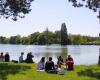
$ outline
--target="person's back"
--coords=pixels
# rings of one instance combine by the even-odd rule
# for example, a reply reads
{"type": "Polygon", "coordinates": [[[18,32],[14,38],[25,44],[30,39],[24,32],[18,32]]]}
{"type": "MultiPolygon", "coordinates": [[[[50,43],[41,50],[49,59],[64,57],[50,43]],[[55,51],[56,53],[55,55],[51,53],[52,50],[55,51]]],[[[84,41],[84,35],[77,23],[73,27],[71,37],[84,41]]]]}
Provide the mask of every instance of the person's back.
{"type": "Polygon", "coordinates": [[[40,61],[38,62],[37,67],[38,70],[44,70],[45,68],[45,57],[42,57],[40,61]]]}
{"type": "Polygon", "coordinates": [[[3,52],[1,52],[0,58],[0,62],[4,62],[5,60],[5,55],[4,57],[3,52]]]}
{"type": "Polygon", "coordinates": [[[59,65],[60,68],[63,63],[63,59],[60,55],[58,58],[57,64],[59,65]]]}
{"type": "Polygon", "coordinates": [[[50,70],[54,70],[55,69],[54,66],[54,62],[52,61],[47,61],[45,65],[45,69],[46,71],[50,70]]]}
{"type": "Polygon", "coordinates": [[[21,52],[21,56],[19,58],[19,62],[24,62],[23,58],[24,52],[21,52]]]}
{"type": "Polygon", "coordinates": [[[46,62],[45,67],[45,71],[49,73],[56,73],[59,72],[55,69],[54,62],[52,61],[52,57],[49,57],[49,61],[46,62]]]}
{"type": "Polygon", "coordinates": [[[9,62],[10,61],[10,57],[8,51],[5,55],[5,62],[9,62]]]}
{"type": "Polygon", "coordinates": [[[30,51],[27,55],[27,57],[25,61],[27,63],[33,63],[35,62],[31,59],[34,57],[30,51]]]}

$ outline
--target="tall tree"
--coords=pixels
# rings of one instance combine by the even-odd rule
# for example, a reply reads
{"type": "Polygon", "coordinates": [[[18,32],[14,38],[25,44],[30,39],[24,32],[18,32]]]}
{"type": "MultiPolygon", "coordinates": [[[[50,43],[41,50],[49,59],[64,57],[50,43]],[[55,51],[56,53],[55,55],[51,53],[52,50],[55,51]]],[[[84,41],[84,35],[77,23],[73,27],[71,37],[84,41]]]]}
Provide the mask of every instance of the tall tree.
{"type": "Polygon", "coordinates": [[[11,36],[9,40],[9,43],[12,44],[16,44],[16,36],[11,36]]]}
{"type": "Polygon", "coordinates": [[[48,35],[49,31],[48,26],[44,32],[46,36],[46,43],[48,46],[48,38],[49,36],[48,35]]]}
{"type": "Polygon", "coordinates": [[[62,23],[61,28],[61,45],[67,45],[68,43],[68,37],[66,25],[65,23],[62,23]]]}

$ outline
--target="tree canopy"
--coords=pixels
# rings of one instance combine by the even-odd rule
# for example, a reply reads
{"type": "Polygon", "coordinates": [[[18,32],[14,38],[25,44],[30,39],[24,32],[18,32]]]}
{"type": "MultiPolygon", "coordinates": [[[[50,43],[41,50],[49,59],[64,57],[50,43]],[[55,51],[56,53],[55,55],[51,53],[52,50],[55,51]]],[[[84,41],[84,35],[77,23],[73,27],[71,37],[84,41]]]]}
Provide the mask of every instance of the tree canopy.
{"type": "Polygon", "coordinates": [[[2,17],[2,16],[7,19],[7,18],[12,17],[13,20],[16,21],[18,17],[23,18],[24,18],[26,13],[27,14],[32,10],[30,9],[31,3],[33,0],[0,0],[0,17],[2,17]]]}
{"type": "MultiPolygon", "coordinates": [[[[2,17],[2,16],[7,19],[10,17],[15,21],[19,18],[17,17],[22,18],[24,18],[26,13],[27,14],[32,10],[30,9],[32,1],[35,1],[33,0],[0,0],[0,17],[2,17]]],[[[100,0],[69,0],[67,1],[74,3],[72,5],[75,7],[81,7],[85,6],[85,7],[90,9],[94,11],[95,12],[99,12],[99,15],[97,16],[100,20],[100,0]]]]}
{"type": "Polygon", "coordinates": [[[85,7],[90,9],[94,11],[94,12],[98,12],[99,13],[97,17],[98,18],[100,19],[100,0],[69,0],[67,1],[74,3],[72,5],[75,7],[81,7],[85,6],[85,7]]]}

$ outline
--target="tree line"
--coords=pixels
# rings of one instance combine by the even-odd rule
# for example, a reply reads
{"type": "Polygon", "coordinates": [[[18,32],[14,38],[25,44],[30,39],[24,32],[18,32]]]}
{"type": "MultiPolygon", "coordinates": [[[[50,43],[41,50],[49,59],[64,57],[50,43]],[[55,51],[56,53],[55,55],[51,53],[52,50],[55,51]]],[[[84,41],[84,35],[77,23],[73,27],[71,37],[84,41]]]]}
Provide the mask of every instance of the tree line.
{"type": "Polygon", "coordinates": [[[25,37],[26,36],[21,37],[20,35],[12,36],[8,37],[0,36],[0,44],[27,44],[42,45],[56,44],[67,45],[94,45],[92,44],[96,45],[100,45],[100,37],[82,36],[84,35],[77,34],[79,35],[68,34],[67,31],[66,24],[64,23],[62,23],[61,28],[61,30],[58,30],[54,32],[50,31],[49,30],[48,28],[44,31],[40,33],[41,32],[35,32],[25,37]]]}
{"type": "MultiPolygon", "coordinates": [[[[37,32],[33,33],[26,37],[21,37],[20,35],[12,36],[8,38],[3,36],[0,36],[0,44],[32,44],[39,45],[54,44],[61,44],[61,31],[56,31],[54,32],[48,31],[48,36],[47,35],[45,30],[44,32],[40,33],[41,32],[37,32]],[[48,37],[48,41],[47,38],[47,36],[48,37]]],[[[98,37],[92,37],[88,36],[76,35],[69,34],[68,37],[68,44],[79,45],[80,44],[84,44],[82,45],[87,44],[95,44],[100,45],[100,38],[98,37]]]]}

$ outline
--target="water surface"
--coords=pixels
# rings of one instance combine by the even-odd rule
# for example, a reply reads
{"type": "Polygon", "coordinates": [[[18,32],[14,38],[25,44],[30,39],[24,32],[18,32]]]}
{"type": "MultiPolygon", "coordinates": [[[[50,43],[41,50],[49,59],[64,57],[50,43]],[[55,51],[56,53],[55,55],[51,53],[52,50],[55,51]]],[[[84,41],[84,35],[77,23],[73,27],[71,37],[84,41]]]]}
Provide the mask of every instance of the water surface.
{"type": "Polygon", "coordinates": [[[99,50],[100,46],[92,45],[70,45],[66,46],[54,45],[45,46],[35,45],[11,45],[7,44],[3,45],[5,44],[0,44],[0,52],[5,52],[3,53],[8,52],[9,52],[10,56],[11,56],[10,60],[18,60],[19,57],[21,52],[24,52],[25,53],[24,58],[25,59],[28,52],[32,52],[32,53],[34,56],[33,60],[37,63],[40,59],[42,56],[46,57],[46,61],[48,58],[49,57],[53,57],[53,60],[56,64],[57,60],[57,56],[61,56],[60,55],[64,58],[65,61],[67,55],[69,54],[72,55],[72,56],[74,60],[75,64],[80,65],[84,65],[82,64],[88,65],[93,64],[97,64],[98,60],[99,50]]]}

